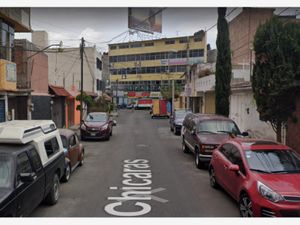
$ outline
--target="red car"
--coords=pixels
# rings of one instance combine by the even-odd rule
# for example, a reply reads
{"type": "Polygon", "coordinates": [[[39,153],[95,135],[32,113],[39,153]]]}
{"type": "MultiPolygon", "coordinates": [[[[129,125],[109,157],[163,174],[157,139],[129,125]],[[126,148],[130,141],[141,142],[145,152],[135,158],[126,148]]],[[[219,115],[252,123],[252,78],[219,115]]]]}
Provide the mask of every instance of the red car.
{"type": "Polygon", "coordinates": [[[84,149],[83,145],[79,142],[79,139],[77,135],[74,131],[67,129],[59,129],[60,134],[62,141],[63,146],[65,155],[65,171],[62,179],[64,182],[68,182],[73,171],[77,166],[82,166],[84,161],[84,149]]]}
{"type": "Polygon", "coordinates": [[[92,112],[87,115],[87,116],[85,120],[83,120],[80,129],[81,140],[92,139],[102,139],[109,140],[112,135],[113,129],[112,127],[116,125],[116,121],[112,120],[108,114],[104,112],[92,112]]]}
{"type": "Polygon", "coordinates": [[[214,150],[209,167],[210,181],[211,186],[215,188],[219,185],[237,201],[239,202],[239,208],[241,216],[246,217],[280,217],[284,216],[291,217],[300,217],[300,155],[295,151],[284,145],[274,142],[261,140],[236,138],[227,141],[214,150]]]}

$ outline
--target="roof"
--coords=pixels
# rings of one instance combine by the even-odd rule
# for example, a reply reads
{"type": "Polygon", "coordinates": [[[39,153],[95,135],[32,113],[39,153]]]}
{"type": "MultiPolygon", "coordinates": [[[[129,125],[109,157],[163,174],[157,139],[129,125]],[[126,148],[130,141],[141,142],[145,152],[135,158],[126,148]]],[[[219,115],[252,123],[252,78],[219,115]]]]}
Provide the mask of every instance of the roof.
{"type": "Polygon", "coordinates": [[[87,94],[86,95],[93,97],[97,97],[98,95],[96,93],[88,91],[83,91],[87,94]]]}
{"type": "Polygon", "coordinates": [[[67,97],[71,96],[69,92],[64,89],[66,88],[59,86],[49,85],[49,88],[53,91],[55,95],[60,96],[67,97]]]}
{"type": "Polygon", "coordinates": [[[5,123],[0,123],[0,143],[11,143],[24,144],[29,142],[36,138],[41,136],[41,134],[45,134],[53,131],[56,130],[56,126],[54,122],[50,120],[13,120],[15,121],[3,122],[5,123]]]}
{"type": "Polygon", "coordinates": [[[69,137],[73,135],[74,135],[75,132],[69,129],[59,129],[60,136],[61,135],[62,135],[68,138],[69,137]]]}

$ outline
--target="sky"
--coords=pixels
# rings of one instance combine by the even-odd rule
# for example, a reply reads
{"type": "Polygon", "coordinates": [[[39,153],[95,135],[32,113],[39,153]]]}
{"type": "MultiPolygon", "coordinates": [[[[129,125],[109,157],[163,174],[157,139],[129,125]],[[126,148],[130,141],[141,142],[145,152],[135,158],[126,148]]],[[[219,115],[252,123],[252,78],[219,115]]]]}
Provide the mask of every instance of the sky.
{"type": "MultiPolygon", "coordinates": [[[[54,44],[63,41],[63,47],[78,47],[80,43],[80,38],[84,37],[88,46],[96,45],[97,49],[102,52],[107,51],[109,44],[128,41],[167,37],[171,37],[191,35],[200,30],[208,30],[207,35],[207,41],[213,49],[216,46],[217,26],[215,26],[217,22],[217,8],[167,8],[162,11],[162,33],[148,34],[140,32],[134,34],[127,32],[128,28],[128,8],[97,8],[31,8],[31,24],[32,30],[44,30],[48,32],[49,44],[54,44]],[[124,34],[110,42],[111,39],[124,32],[124,34]]],[[[227,8],[227,14],[231,12],[227,19],[229,21],[241,12],[242,8],[227,8]]],[[[31,34],[26,34],[17,34],[15,38],[26,38],[31,41],[31,34]]],[[[295,13],[296,9],[288,8],[283,14],[295,13]]],[[[276,9],[277,13],[286,8],[276,9]]]]}

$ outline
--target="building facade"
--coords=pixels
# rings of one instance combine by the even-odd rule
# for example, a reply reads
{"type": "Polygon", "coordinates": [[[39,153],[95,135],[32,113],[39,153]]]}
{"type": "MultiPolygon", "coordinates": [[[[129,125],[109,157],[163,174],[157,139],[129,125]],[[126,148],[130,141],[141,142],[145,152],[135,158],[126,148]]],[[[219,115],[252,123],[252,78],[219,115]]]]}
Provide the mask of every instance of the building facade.
{"type": "Polygon", "coordinates": [[[187,70],[187,66],[191,65],[195,63],[206,62],[206,33],[203,31],[199,31],[198,35],[182,37],[166,38],[153,40],[129,42],[124,43],[110,44],[109,47],[109,58],[112,89],[115,90],[129,92],[159,92],[162,86],[170,84],[173,79],[177,85],[184,85],[184,74],[187,70]]]}
{"type": "Polygon", "coordinates": [[[255,54],[253,50],[253,42],[256,31],[260,24],[264,23],[273,16],[274,9],[270,8],[243,8],[242,12],[229,22],[229,32],[230,40],[232,71],[231,87],[230,106],[230,112],[229,117],[233,119],[243,131],[248,131],[252,137],[269,139],[271,140],[275,140],[276,136],[274,131],[269,123],[264,122],[260,120],[252,90],[250,78],[252,74],[255,54]]]}
{"type": "Polygon", "coordinates": [[[18,85],[17,68],[18,65],[15,63],[14,52],[14,40],[15,32],[31,32],[30,17],[30,8],[0,8],[0,76],[0,122],[15,119],[27,119],[28,114],[29,110],[28,97],[30,95],[30,91],[27,87],[23,88],[18,85]]]}

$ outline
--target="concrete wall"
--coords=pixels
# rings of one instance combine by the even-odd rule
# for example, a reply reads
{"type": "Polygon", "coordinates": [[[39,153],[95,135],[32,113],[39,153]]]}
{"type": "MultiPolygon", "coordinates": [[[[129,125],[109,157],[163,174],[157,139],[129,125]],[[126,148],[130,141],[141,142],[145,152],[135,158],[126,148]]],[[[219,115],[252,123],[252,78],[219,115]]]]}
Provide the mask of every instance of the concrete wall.
{"type": "MultiPolygon", "coordinates": [[[[231,21],[229,23],[230,42],[230,46],[232,53],[232,65],[240,65],[245,64],[250,65],[250,58],[251,52],[250,48],[252,47],[253,39],[256,31],[259,25],[264,23],[264,22],[272,17],[273,13],[273,8],[243,8],[243,11],[231,21]]],[[[254,53],[252,57],[254,60],[254,53]]]]}
{"type": "Polygon", "coordinates": [[[35,45],[41,49],[43,49],[49,45],[48,38],[48,33],[45,31],[35,31],[33,32],[32,33],[32,42],[36,44],[35,45]]]}
{"type": "Polygon", "coordinates": [[[276,136],[270,124],[260,121],[259,114],[256,109],[256,104],[251,89],[240,91],[232,91],[230,98],[230,112],[229,117],[234,120],[242,131],[248,131],[252,137],[257,138],[262,138],[272,140],[276,140],[276,136]]]}
{"type": "MultiPolygon", "coordinates": [[[[65,48],[63,52],[53,53],[48,53],[49,65],[49,84],[51,84],[64,87],[67,91],[76,90],[80,90],[81,71],[80,54],[79,48],[65,48]]],[[[99,58],[101,61],[101,54],[93,47],[86,47],[85,50],[87,57],[87,61],[84,55],[83,70],[83,87],[84,91],[96,92],[96,79],[102,79],[102,71],[96,68],[96,58],[99,58]]]]}

